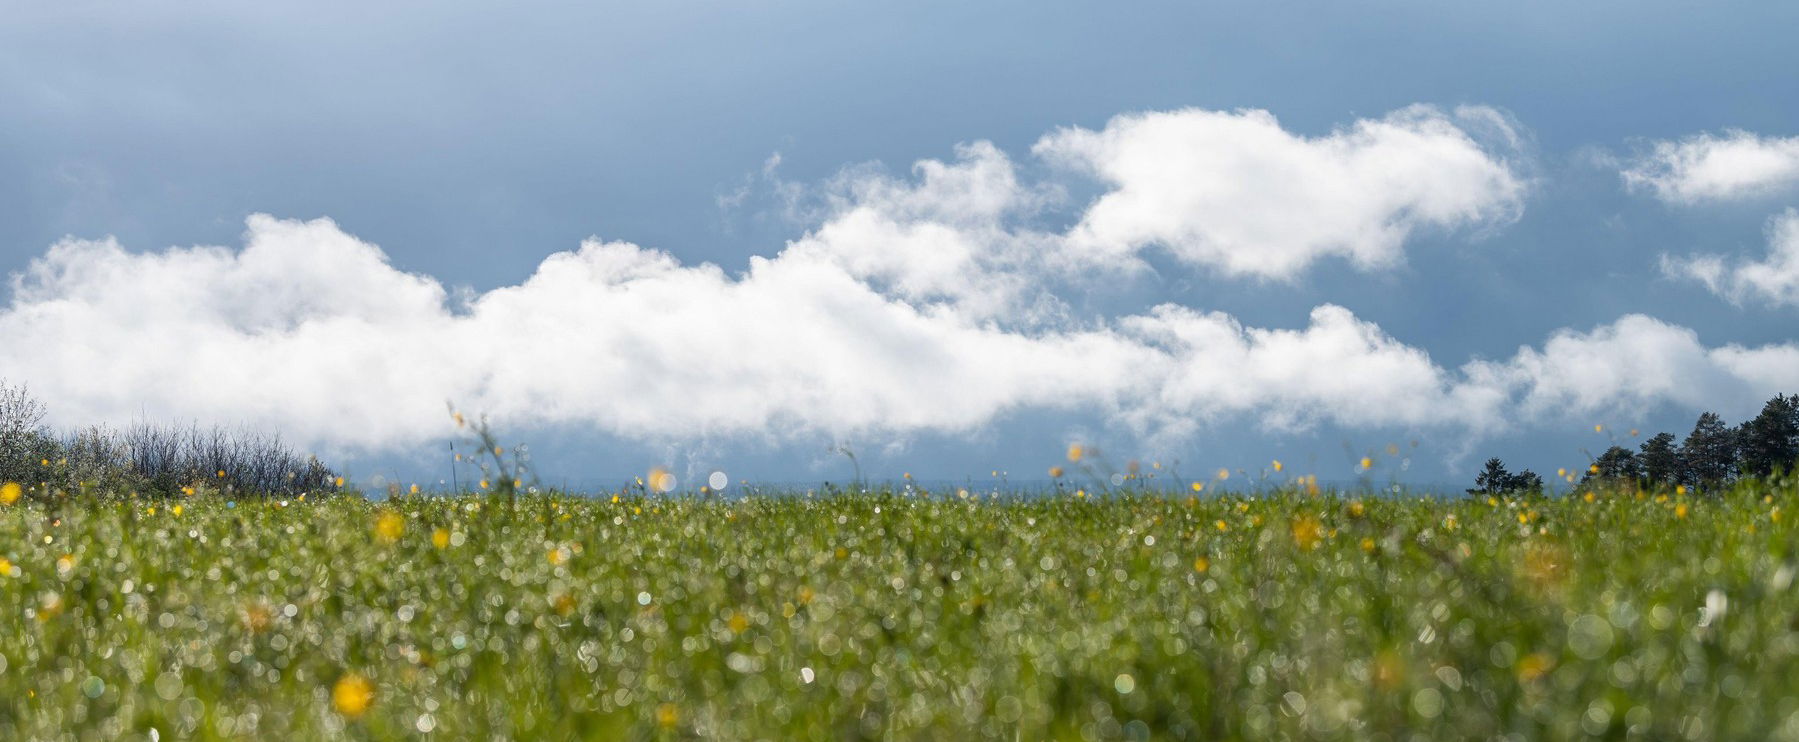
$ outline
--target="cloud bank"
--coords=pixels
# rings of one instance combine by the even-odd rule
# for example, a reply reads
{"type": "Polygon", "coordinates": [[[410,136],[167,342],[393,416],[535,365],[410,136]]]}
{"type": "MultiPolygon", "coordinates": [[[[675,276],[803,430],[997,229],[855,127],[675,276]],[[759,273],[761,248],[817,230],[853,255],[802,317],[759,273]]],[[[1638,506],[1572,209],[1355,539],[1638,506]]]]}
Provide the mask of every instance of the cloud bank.
{"type": "Polygon", "coordinates": [[[322,450],[391,451],[450,434],[445,401],[509,424],[566,424],[636,439],[686,440],[724,436],[889,435],[973,431],[1015,411],[1069,410],[1143,437],[1178,437],[1230,419],[1290,430],[1316,425],[1448,428],[1479,435],[1558,416],[1771,395],[1799,375],[1799,346],[1705,348],[1691,331],[1634,314],[1588,332],[1558,331],[1540,348],[1450,369],[1337,304],[1318,305],[1303,328],[1254,328],[1226,314],[1169,304],[1122,316],[1083,317],[1070,308],[1094,269],[1127,271],[1137,252],[1159,246],[1191,266],[1275,278],[1336,255],[1366,269],[1395,262],[1412,230],[1502,221],[1521,207],[1524,179],[1453,122],[1503,119],[1414,108],[1310,140],[1283,132],[1267,113],[1186,111],[1119,117],[1101,131],[1061,130],[1042,139],[1032,153],[1097,174],[1108,187],[1062,231],[1034,226],[1066,200],[1060,183],[1024,183],[1009,156],[986,142],[962,146],[950,161],[923,160],[907,178],[853,170],[830,186],[817,225],[772,256],[753,257],[739,274],[633,244],[592,239],[545,259],[526,281],[458,299],[435,279],[394,268],[381,250],[324,219],[297,221],[252,215],[241,249],[208,246],[133,253],[112,240],[63,240],[12,279],[12,302],[0,315],[0,361],[11,381],[29,383],[60,423],[192,418],[273,429],[322,450]]]}
{"type": "Polygon", "coordinates": [[[1668,277],[1698,280],[1714,293],[1739,306],[1754,299],[1772,306],[1799,306],[1799,210],[1789,209],[1772,219],[1767,230],[1768,252],[1764,258],[1754,261],[1733,261],[1716,254],[1695,255],[1682,258],[1663,255],[1660,268],[1668,277]]]}
{"type": "Polygon", "coordinates": [[[1673,204],[1691,205],[1769,195],[1799,184],[1799,137],[1783,138],[1762,136],[1742,130],[1728,130],[1721,134],[1702,133],[1676,141],[1656,141],[1648,152],[1638,157],[1621,171],[1625,184],[1633,190],[1646,190],[1662,201],[1673,204]]]}

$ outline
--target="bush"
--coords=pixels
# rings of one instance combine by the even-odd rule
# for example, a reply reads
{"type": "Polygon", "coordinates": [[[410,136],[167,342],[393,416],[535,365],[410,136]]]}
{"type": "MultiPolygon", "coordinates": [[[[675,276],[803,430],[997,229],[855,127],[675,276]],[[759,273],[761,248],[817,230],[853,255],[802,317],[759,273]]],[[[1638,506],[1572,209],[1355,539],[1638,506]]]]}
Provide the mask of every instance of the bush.
{"type": "Polygon", "coordinates": [[[122,431],[94,425],[60,437],[41,424],[48,410],[23,387],[13,387],[0,380],[0,481],[18,482],[39,497],[59,490],[166,496],[186,491],[219,490],[241,496],[280,496],[324,489],[336,478],[334,472],[313,457],[293,452],[276,436],[219,427],[175,426],[140,423],[122,431]]]}

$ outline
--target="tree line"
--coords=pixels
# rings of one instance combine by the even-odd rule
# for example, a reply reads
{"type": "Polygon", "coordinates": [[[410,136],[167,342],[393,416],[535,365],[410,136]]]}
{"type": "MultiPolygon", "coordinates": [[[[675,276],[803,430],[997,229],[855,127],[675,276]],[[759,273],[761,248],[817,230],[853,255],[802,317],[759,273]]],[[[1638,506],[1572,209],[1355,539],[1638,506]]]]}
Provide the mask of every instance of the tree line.
{"type": "MultiPolygon", "coordinates": [[[[1718,414],[1707,411],[1699,416],[1691,432],[1678,443],[1674,435],[1663,431],[1647,439],[1635,451],[1615,444],[1594,459],[1576,487],[1612,486],[1684,488],[1698,492],[1721,492],[1742,477],[1763,478],[1799,467],[1799,395],[1781,395],[1767,401],[1758,415],[1732,428],[1718,414]]],[[[1544,487],[1542,478],[1529,470],[1511,474],[1499,458],[1488,459],[1469,494],[1496,494],[1512,492],[1541,492],[1544,487]]]]}

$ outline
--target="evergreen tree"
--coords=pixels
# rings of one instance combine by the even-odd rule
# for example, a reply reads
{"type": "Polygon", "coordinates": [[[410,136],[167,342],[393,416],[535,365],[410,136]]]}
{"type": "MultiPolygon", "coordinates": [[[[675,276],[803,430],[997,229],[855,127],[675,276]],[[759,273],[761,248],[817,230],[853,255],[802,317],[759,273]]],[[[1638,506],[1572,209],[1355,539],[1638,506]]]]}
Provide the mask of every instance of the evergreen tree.
{"type": "Polygon", "coordinates": [[[1513,482],[1513,476],[1506,468],[1501,459],[1495,457],[1487,460],[1481,473],[1477,476],[1474,489],[1467,490],[1469,494],[1479,494],[1494,495],[1503,493],[1509,490],[1513,482]]]}
{"type": "Polygon", "coordinates": [[[1535,494],[1540,494],[1544,488],[1544,483],[1540,476],[1527,469],[1511,477],[1507,491],[1535,494]]]}
{"type": "Polygon", "coordinates": [[[1600,455],[1581,483],[1585,485],[1595,480],[1599,480],[1613,483],[1624,482],[1634,483],[1643,477],[1643,468],[1635,453],[1620,446],[1612,446],[1600,455]]]}
{"type": "Polygon", "coordinates": [[[1482,471],[1476,478],[1476,487],[1466,491],[1472,495],[1496,495],[1513,492],[1539,493],[1544,489],[1541,477],[1527,469],[1516,474],[1510,473],[1499,458],[1491,458],[1486,461],[1482,471]]]}
{"type": "Polygon", "coordinates": [[[1637,459],[1642,471],[1642,476],[1653,485],[1670,486],[1677,483],[1680,463],[1680,454],[1672,434],[1661,432],[1645,441],[1640,448],[1640,455],[1637,459]]]}
{"type": "Polygon", "coordinates": [[[1792,397],[1780,395],[1768,401],[1758,416],[1744,423],[1738,430],[1742,474],[1765,477],[1776,470],[1790,470],[1799,458],[1799,395],[1792,397]]]}
{"type": "Polygon", "coordinates": [[[1697,488],[1715,488],[1728,483],[1736,472],[1736,435],[1733,429],[1725,425],[1721,417],[1711,412],[1706,412],[1699,417],[1692,431],[1682,443],[1680,451],[1680,483],[1697,488]]]}

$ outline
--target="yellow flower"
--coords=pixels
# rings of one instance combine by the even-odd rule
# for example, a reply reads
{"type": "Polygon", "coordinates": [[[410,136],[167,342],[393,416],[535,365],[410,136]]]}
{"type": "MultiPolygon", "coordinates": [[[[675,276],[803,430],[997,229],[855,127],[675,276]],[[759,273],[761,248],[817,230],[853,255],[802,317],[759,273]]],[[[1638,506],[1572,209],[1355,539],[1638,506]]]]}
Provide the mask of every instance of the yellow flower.
{"type": "Polygon", "coordinates": [[[1191,485],[1192,491],[1197,493],[1203,491],[1204,487],[1204,482],[1194,481],[1191,485]]]}
{"type": "Polygon", "coordinates": [[[1082,445],[1077,443],[1070,445],[1067,451],[1067,457],[1070,462],[1079,462],[1082,458],[1084,454],[1084,450],[1082,445]]]}
{"type": "Polygon", "coordinates": [[[1516,667],[1516,674],[1520,682],[1525,683],[1533,682],[1544,676],[1555,664],[1555,660],[1545,652],[1535,652],[1519,660],[1516,667]]]}
{"type": "Polygon", "coordinates": [[[1307,515],[1294,520],[1291,525],[1291,533],[1296,543],[1301,550],[1309,551],[1315,548],[1322,539],[1322,530],[1320,522],[1314,517],[1307,515]]]}
{"type": "Polygon", "coordinates": [[[375,534],[382,541],[390,544],[396,542],[403,536],[405,529],[405,520],[398,512],[386,511],[379,516],[375,525],[375,534]]]}
{"type": "Polygon", "coordinates": [[[439,528],[433,532],[431,540],[435,548],[443,549],[450,545],[451,535],[447,529],[439,528]]]}
{"type": "Polygon", "coordinates": [[[0,504],[9,505],[15,504],[22,497],[22,488],[18,483],[9,481],[0,486],[0,504]]]}
{"type": "Polygon", "coordinates": [[[1556,472],[1557,476],[1561,478],[1565,478],[1567,476],[1567,472],[1565,468],[1558,468],[1556,472]]]}
{"type": "Polygon", "coordinates": [[[1592,491],[1588,491],[1584,493],[1583,498],[1585,502],[1590,503],[1595,502],[1595,495],[1592,491]]]}
{"type": "Polygon", "coordinates": [[[409,490],[409,494],[416,495],[420,493],[420,487],[417,483],[410,485],[409,490]]]}
{"type": "Polygon", "coordinates": [[[335,486],[339,488],[343,487],[345,483],[345,479],[341,476],[337,476],[334,480],[335,486]]]}
{"type": "Polygon", "coordinates": [[[741,634],[748,628],[749,622],[742,612],[738,611],[733,611],[727,622],[729,630],[734,634],[741,634]]]}
{"type": "Polygon", "coordinates": [[[1196,572],[1201,573],[1206,573],[1209,569],[1209,559],[1203,555],[1195,559],[1193,567],[1196,572]]]}
{"type": "Polygon", "coordinates": [[[1063,476],[1064,472],[1063,468],[1060,466],[1052,466],[1049,470],[1049,475],[1054,479],[1058,479],[1063,476]]]}
{"type": "Polygon", "coordinates": [[[675,727],[679,720],[677,707],[672,703],[664,703],[658,706],[656,714],[658,724],[662,727],[666,729],[675,727]]]}
{"type": "Polygon", "coordinates": [[[1688,514],[1688,505],[1681,503],[1676,506],[1675,513],[1677,519],[1685,519],[1688,514]]]}
{"type": "Polygon", "coordinates": [[[332,696],[333,706],[337,712],[350,719],[357,719],[364,715],[375,699],[375,687],[367,678],[355,673],[348,673],[339,679],[333,687],[332,696]]]}
{"type": "Polygon", "coordinates": [[[650,470],[647,476],[648,487],[652,491],[662,493],[670,492],[676,487],[676,478],[672,473],[661,467],[657,467],[650,470]]]}
{"type": "Polygon", "coordinates": [[[216,472],[218,478],[224,478],[226,475],[225,470],[221,469],[216,472]]]}
{"type": "Polygon", "coordinates": [[[553,566],[558,566],[565,563],[571,554],[566,547],[559,547],[549,550],[546,557],[548,562],[553,566]]]}
{"type": "Polygon", "coordinates": [[[1687,490],[1686,485],[1677,485],[1676,489],[1675,491],[1677,495],[1682,495],[1686,494],[1687,490]]]}
{"type": "Polygon", "coordinates": [[[1595,424],[1592,429],[1597,433],[1603,431],[1603,425],[1599,424],[1595,424]]]}
{"type": "Polygon", "coordinates": [[[4,558],[0,558],[0,577],[6,577],[11,575],[13,566],[9,560],[4,558]]]}
{"type": "Polygon", "coordinates": [[[1357,500],[1351,502],[1348,507],[1348,512],[1351,517],[1356,518],[1362,517],[1365,513],[1365,506],[1361,501],[1357,500]]]}
{"type": "Polygon", "coordinates": [[[1359,462],[1361,470],[1368,470],[1372,468],[1373,464],[1373,459],[1370,457],[1363,457],[1359,462]]]}
{"type": "Polygon", "coordinates": [[[1600,467],[1595,463],[1589,466],[1588,470],[1589,474],[1596,475],[1600,473],[1600,467]]]}
{"type": "Polygon", "coordinates": [[[175,516],[180,516],[183,511],[183,505],[178,504],[171,507],[171,513],[175,516]]]}
{"type": "Polygon", "coordinates": [[[1272,461],[1272,467],[1276,473],[1281,472],[1284,468],[1282,463],[1277,459],[1272,461]]]}
{"type": "Polygon", "coordinates": [[[1229,530],[1228,524],[1223,519],[1217,519],[1214,524],[1216,529],[1221,532],[1225,532],[1229,530]]]}
{"type": "Polygon", "coordinates": [[[1219,480],[1226,480],[1230,476],[1230,472],[1228,468],[1221,468],[1216,472],[1216,478],[1219,480]]]}
{"type": "Polygon", "coordinates": [[[1373,553],[1376,547],[1376,543],[1372,538],[1364,537],[1360,543],[1360,549],[1367,553],[1373,553]]]}
{"type": "Polygon", "coordinates": [[[487,479],[483,479],[479,481],[479,488],[483,490],[488,489],[490,485],[489,481],[487,479]]]}

